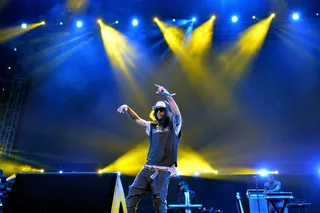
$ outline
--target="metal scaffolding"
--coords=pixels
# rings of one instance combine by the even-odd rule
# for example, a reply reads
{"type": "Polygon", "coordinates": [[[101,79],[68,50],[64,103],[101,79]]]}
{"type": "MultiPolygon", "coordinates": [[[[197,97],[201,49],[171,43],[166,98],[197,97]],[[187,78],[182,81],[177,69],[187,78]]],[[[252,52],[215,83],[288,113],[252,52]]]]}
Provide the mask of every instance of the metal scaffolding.
{"type": "Polygon", "coordinates": [[[12,84],[10,93],[5,112],[1,126],[0,137],[0,154],[5,155],[10,155],[11,153],[14,140],[18,124],[19,117],[21,109],[22,102],[24,95],[26,87],[26,74],[23,72],[17,72],[14,77],[12,84]]]}

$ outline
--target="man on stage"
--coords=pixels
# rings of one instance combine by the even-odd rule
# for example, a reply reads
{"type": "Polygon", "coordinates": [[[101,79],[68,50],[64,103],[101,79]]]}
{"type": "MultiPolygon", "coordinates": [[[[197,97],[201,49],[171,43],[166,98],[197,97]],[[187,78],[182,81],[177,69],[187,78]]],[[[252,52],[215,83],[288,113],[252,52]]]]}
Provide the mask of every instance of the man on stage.
{"type": "MultiPolygon", "coordinates": [[[[180,189],[180,192],[178,196],[178,204],[190,205],[191,204],[197,204],[196,195],[196,194],[194,191],[190,190],[189,186],[186,181],[181,181],[178,185],[180,189]]],[[[184,209],[177,212],[182,213],[193,213],[197,212],[197,209],[191,210],[193,209],[184,209]]]]}
{"type": "MultiPolygon", "coordinates": [[[[268,177],[268,181],[264,184],[264,188],[266,192],[279,192],[281,188],[281,182],[274,179],[274,178],[273,174],[269,174],[268,177]]],[[[285,202],[281,199],[277,199],[273,201],[274,204],[277,209],[277,211],[273,206],[271,201],[268,201],[268,205],[269,213],[275,213],[279,212],[282,207],[283,207],[284,203],[285,202]]],[[[285,208],[283,213],[287,213],[288,212],[287,208],[285,208]]]]}
{"type": "Polygon", "coordinates": [[[182,121],[180,111],[172,96],[163,86],[155,85],[158,89],[156,93],[160,94],[166,97],[167,101],[158,101],[155,106],[152,107],[151,117],[152,121],[147,121],[141,118],[127,105],[123,105],[118,108],[118,113],[126,113],[128,117],[143,128],[144,128],[149,138],[150,145],[145,165],[140,171],[136,177],[133,183],[130,187],[126,201],[128,213],[135,213],[142,195],[144,195],[151,191],[152,192],[153,202],[156,213],[166,213],[167,211],[166,203],[167,193],[170,177],[176,173],[178,152],[178,148],[181,138],[181,133],[182,121]]]}

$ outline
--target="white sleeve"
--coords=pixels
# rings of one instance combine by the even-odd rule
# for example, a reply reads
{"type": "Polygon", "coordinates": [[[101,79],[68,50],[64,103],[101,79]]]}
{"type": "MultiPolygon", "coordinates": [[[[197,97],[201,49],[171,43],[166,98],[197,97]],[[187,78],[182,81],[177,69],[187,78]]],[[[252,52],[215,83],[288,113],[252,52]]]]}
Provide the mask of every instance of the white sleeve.
{"type": "Polygon", "coordinates": [[[147,135],[149,135],[151,126],[151,121],[147,121],[146,130],[147,135]]]}
{"type": "Polygon", "coordinates": [[[173,125],[175,132],[175,133],[178,137],[181,130],[182,125],[182,121],[181,120],[180,124],[177,125],[176,123],[176,119],[173,117],[172,121],[173,119],[173,125]]]}

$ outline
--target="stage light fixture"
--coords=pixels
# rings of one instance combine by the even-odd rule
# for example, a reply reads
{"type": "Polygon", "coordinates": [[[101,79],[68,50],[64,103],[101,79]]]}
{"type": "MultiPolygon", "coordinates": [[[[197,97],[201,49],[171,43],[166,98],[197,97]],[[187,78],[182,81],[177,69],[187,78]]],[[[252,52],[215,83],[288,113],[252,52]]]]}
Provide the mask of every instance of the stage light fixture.
{"type": "Polygon", "coordinates": [[[136,26],[140,23],[139,22],[137,19],[133,19],[132,21],[132,25],[135,26],[136,26]]]}
{"type": "Polygon", "coordinates": [[[200,173],[198,172],[194,172],[194,176],[200,176],[200,173]]]}
{"type": "Polygon", "coordinates": [[[81,21],[77,21],[76,25],[79,29],[80,28],[83,26],[83,22],[81,21]]]}
{"type": "Polygon", "coordinates": [[[27,25],[28,24],[25,23],[21,24],[21,28],[24,29],[28,28],[27,27],[27,25]]]}
{"type": "Polygon", "coordinates": [[[268,175],[269,174],[271,173],[269,171],[265,169],[260,169],[262,170],[258,170],[260,171],[258,172],[260,176],[264,177],[268,175]]]}
{"type": "Polygon", "coordinates": [[[238,17],[236,16],[232,16],[231,20],[233,21],[231,22],[235,22],[234,23],[238,21],[238,17]]]}
{"type": "Polygon", "coordinates": [[[293,15],[292,13],[292,19],[296,21],[299,20],[300,17],[298,13],[294,13],[293,15]]]}

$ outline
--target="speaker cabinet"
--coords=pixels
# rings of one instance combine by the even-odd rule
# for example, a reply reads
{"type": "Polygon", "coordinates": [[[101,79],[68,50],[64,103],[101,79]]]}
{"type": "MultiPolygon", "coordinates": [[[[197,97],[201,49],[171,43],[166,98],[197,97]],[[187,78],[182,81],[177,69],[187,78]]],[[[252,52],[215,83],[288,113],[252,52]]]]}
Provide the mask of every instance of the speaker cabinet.
{"type": "Polygon", "coordinates": [[[100,174],[96,173],[39,173],[18,173],[7,201],[3,209],[3,213],[17,213],[21,212],[44,213],[55,212],[64,213],[71,213],[75,212],[80,213],[127,213],[124,193],[120,178],[120,176],[116,173],[104,173],[100,174]]]}

